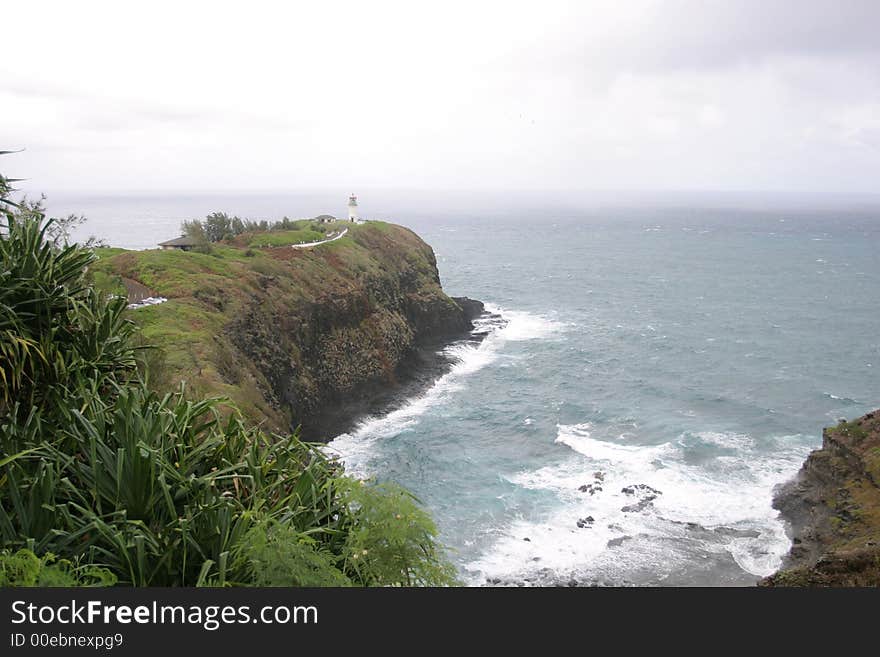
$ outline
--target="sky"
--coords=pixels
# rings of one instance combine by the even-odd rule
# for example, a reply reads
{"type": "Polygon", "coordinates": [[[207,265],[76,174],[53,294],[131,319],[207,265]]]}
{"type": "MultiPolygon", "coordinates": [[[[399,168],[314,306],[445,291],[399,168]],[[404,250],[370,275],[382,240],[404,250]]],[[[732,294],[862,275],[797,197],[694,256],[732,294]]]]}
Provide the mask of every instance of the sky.
{"type": "Polygon", "coordinates": [[[765,190],[795,192],[876,193],[880,160],[880,0],[645,0],[587,1],[299,2],[52,2],[29,0],[4,5],[0,65],[0,150],[26,149],[1,161],[3,174],[26,179],[21,188],[31,191],[199,191],[339,189],[648,190],[765,190]]]}

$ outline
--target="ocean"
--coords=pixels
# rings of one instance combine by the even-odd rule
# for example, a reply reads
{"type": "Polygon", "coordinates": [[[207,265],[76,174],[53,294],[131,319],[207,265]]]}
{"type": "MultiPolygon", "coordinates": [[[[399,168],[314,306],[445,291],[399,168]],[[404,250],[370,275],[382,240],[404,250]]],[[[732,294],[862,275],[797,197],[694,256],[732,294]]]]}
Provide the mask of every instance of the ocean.
{"type": "MultiPolygon", "coordinates": [[[[362,214],[410,226],[434,248],[445,291],[482,300],[496,316],[480,320],[489,335],[480,343],[464,341],[446,348],[456,365],[420,396],[401,400],[389,414],[369,418],[328,445],[356,475],[396,481],[413,491],[434,516],[463,581],[473,585],[750,585],[777,568],[791,544],[772,502],[774,487],[795,476],[808,452],[821,444],[821,428],[880,407],[880,254],[880,208],[825,204],[674,198],[655,203],[591,203],[589,196],[567,202],[532,196],[376,193],[370,202],[362,195],[362,214]]],[[[326,212],[343,216],[347,194],[49,196],[50,214],[84,213],[91,219],[79,236],[92,233],[119,247],[146,248],[177,235],[180,221],[219,209],[253,218],[304,217],[326,212]]]]}

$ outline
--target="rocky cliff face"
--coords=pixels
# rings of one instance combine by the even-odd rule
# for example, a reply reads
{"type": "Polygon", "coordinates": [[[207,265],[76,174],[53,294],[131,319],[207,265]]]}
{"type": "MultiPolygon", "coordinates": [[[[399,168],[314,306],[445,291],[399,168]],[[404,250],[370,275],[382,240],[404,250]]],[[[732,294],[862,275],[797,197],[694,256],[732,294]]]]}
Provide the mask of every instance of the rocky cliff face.
{"type": "Polygon", "coordinates": [[[790,524],[793,541],[793,546],[781,570],[763,581],[768,586],[880,586],[880,410],[851,422],[844,422],[823,431],[823,446],[809,456],[796,479],[782,488],[776,496],[775,505],[790,524]]]}
{"type": "Polygon", "coordinates": [[[126,252],[101,263],[116,274],[142,283],[169,299],[169,303],[132,313],[149,340],[163,349],[169,385],[185,380],[201,394],[228,394],[251,418],[283,431],[301,424],[305,439],[322,440],[345,428],[354,414],[368,410],[378,391],[387,391],[412,380],[422,366],[439,366],[433,355],[442,343],[466,335],[472,328],[471,320],[482,311],[482,304],[468,299],[451,299],[442,290],[433,250],[411,231],[400,226],[375,222],[351,227],[346,238],[312,249],[215,247],[211,254],[160,252],[126,252]]]}

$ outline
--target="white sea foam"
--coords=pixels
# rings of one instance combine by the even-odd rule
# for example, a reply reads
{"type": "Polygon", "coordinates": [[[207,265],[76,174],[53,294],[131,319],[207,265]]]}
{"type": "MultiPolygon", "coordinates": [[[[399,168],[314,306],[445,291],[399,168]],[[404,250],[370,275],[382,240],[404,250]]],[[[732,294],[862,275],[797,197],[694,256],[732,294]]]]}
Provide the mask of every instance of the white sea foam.
{"type": "Polygon", "coordinates": [[[654,446],[634,445],[593,438],[591,424],[558,425],[556,443],[571,448],[576,454],[561,455],[560,463],[508,476],[510,482],[527,489],[550,491],[560,500],[556,509],[544,517],[531,520],[519,519],[510,524],[481,556],[466,566],[476,584],[491,578],[525,578],[541,569],[616,582],[638,578],[638,573],[650,572],[655,581],[692,561],[696,553],[731,559],[743,570],[757,577],[773,573],[790,545],[782,523],[772,505],[773,487],[795,475],[809,449],[796,437],[780,438],[772,456],[755,451],[752,437],[739,433],[701,432],[691,435],[704,443],[734,450],[736,455],[715,456],[709,464],[692,464],[685,459],[688,437],[654,446]],[[639,509],[633,508],[652,495],[656,497],[639,509]],[[593,490],[578,490],[588,484],[593,490]],[[590,517],[594,520],[585,524],[582,519],[590,517]]]}
{"type": "Polygon", "coordinates": [[[671,446],[667,444],[651,447],[635,444],[625,444],[593,439],[591,435],[592,424],[587,423],[568,426],[564,425],[557,425],[558,432],[555,442],[566,446],[587,457],[598,465],[606,464],[613,465],[623,462],[628,464],[632,467],[654,467],[650,465],[670,453],[671,446]]]}
{"type": "Polygon", "coordinates": [[[420,417],[429,409],[444,403],[467,385],[467,377],[497,360],[506,342],[543,339],[563,330],[566,325],[546,316],[521,311],[509,310],[490,304],[486,304],[487,314],[474,321],[474,333],[489,332],[481,342],[464,341],[453,344],[445,349],[444,353],[455,361],[450,370],[442,376],[424,393],[407,401],[403,406],[385,415],[366,418],[350,432],[342,434],[329,443],[326,448],[329,453],[340,457],[346,465],[347,472],[356,476],[368,476],[371,470],[369,463],[375,443],[385,438],[402,433],[417,424],[420,417]]]}
{"type": "MultiPolygon", "coordinates": [[[[741,433],[729,432],[701,431],[693,434],[699,441],[708,444],[723,448],[734,449],[748,449],[754,446],[754,440],[750,435],[741,433]]],[[[683,436],[682,440],[686,440],[683,436]]]]}
{"type": "Polygon", "coordinates": [[[861,403],[859,401],[846,396],[838,396],[828,392],[823,393],[823,395],[828,398],[836,401],[840,401],[844,402],[848,404],[857,404],[861,403]]]}

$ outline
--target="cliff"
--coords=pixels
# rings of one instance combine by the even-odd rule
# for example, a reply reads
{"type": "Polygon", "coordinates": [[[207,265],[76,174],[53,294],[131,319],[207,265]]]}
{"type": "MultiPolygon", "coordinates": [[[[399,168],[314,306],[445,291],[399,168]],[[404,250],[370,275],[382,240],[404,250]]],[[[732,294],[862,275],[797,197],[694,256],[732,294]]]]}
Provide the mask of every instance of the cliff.
{"type": "Polygon", "coordinates": [[[880,586],[880,410],[850,422],[844,422],[824,430],[822,448],[811,453],[796,479],[782,488],[776,496],[775,505],[790,524],[794,544],[781,570],[761,582],[766,586],[880,586]]]}
{"type": "Polygon", "coordinates": [[[135,282],[168,299],[166,303],[131,311],[131,318],[140,325],[146,342],[159,347],[159,357],[153,356],[150,369],[156,387],[171,389],[184,380],[195,395],[227,395],[252,419],[282,431],[301,425],[306,440],[322,440],[345,428],[358,412],[370,411],[382,394],[412,380],[424,366],[438,366],[433,357],[440,343],[468,334],[483,305],[468,299],[451,299],[442,290],[433,250],[412,231],[393,224],[374,222],[351,226],[344,238],[313,248],[249,248],[232,244],[213,245],[208,253],[173,251],[107,251],[95,267],[95,279],[112,290],[135,282]]]}

